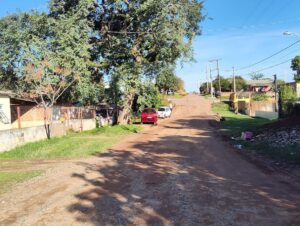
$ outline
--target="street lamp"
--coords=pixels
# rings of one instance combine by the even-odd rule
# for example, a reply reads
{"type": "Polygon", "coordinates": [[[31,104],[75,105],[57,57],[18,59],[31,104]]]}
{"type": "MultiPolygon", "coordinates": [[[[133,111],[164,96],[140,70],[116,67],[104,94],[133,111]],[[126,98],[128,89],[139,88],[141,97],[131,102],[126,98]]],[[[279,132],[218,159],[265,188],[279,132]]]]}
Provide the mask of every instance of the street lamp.
{"type": "Polygon", "coordinates": [[[287,35],[291,36],[292,35],[297,37],[300,38],[300,35],[294,32],[286,31],[282,33],[284,34],[282,35],[287,35]]]}

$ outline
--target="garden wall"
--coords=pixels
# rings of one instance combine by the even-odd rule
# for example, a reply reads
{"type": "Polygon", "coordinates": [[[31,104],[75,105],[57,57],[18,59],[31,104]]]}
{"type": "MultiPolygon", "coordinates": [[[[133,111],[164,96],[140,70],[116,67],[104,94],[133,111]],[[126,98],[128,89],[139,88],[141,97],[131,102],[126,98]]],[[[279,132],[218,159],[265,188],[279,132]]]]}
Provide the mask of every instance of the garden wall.
{"type": "MultiPolygon", "coordinates": [[[[17,146],[25,144],[31,142],[47,139],[45,128],[44,126],[36,126],[32,127],[17,129],[13,129],[0,131],[0,152],[7,151],[16,147],[17,146]]],[[[67,122],[63,123],[53,123],[51,131],[53,137],[60,137],[66,135],[68,130],[81,131],[82,126],[82,131],[96,129],[96,123],[94,119],[84,119],[82,120],[70,120],[67,125],[67,122]]]]}

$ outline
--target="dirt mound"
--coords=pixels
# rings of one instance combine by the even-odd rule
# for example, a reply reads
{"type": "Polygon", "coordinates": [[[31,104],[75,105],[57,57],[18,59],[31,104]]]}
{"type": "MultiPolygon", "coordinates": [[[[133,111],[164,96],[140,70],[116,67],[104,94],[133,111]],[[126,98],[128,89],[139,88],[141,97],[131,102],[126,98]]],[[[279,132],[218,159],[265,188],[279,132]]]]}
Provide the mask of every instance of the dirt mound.
{"type": "Polygon", "coordinates": [[[285,128],[296,127],[300,126],[300,116],[296,116],[289,118],[276,121],[276,122],[268,124],[263,126],[263,129],[280,129],[285,128]]]}

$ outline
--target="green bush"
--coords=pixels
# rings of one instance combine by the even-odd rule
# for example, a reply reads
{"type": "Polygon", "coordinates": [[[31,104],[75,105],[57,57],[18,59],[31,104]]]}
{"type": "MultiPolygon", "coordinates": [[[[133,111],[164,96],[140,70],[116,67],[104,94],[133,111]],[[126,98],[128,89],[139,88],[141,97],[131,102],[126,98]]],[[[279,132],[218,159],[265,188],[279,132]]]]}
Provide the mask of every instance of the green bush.
{"type": "Polygon", "coordinates": [[[264,101],[268,100],[268,96],[264,93],[253,93],[251,97],[252,100],[255,101],[264,101]]]}
{"type": "Polygon", "coordinates": [[[293,88],[294,87],[288,86],[284,85],[286,86],[282,86],[280,91],[281,99],[284,101],[291,101],[291,102],[295,101],[297,97],[296,98],[296,94],[293,88]]]}

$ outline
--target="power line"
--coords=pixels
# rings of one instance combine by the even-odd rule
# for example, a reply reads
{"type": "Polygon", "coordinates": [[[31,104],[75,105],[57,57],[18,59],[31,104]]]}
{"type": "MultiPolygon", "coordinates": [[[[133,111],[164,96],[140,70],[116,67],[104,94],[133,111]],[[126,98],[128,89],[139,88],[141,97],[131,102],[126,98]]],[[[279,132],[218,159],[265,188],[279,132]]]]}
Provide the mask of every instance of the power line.
{"type": "Polygon", "coordinates": [[[253,73],[256,73],[266,70],[276,67],[291,61],[294,59],[292,58],[290,59],[289,59],[283,62],[270,66],[266,67],[256,71],[254,71],[250,73],[247,74],[249,75],[253,73]]]}
{"type": "Polygon", "coordinates": [[[266,61],[271,58],[281,53],[295,45],[299,43],[300,43],[300,40],[297,41],[284,48],[269,56],[255,63],[251,64],[247,66],[245,66],[241,68],[237,69],[238,71],[250,68],[263,62],[266,61]]]}

